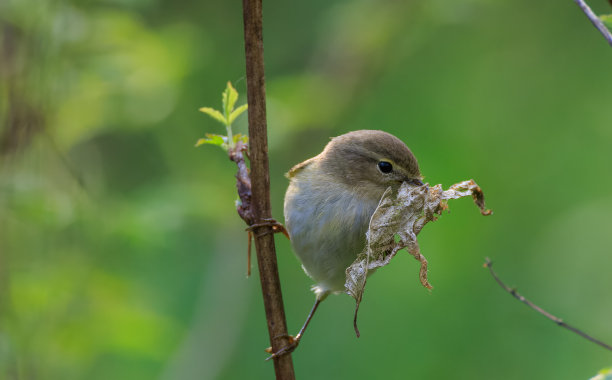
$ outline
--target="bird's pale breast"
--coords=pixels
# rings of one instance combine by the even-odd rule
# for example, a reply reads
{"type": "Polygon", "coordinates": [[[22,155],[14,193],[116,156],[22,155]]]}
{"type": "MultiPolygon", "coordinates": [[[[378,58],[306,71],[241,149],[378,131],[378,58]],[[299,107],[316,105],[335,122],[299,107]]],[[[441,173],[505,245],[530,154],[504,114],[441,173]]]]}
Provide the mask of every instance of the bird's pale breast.
{"type": "Polygon", "coordinates": [[[286,226],[290,234],[292,245],[306,272],[316,283],[315,288],[316,294],[344,291],[345,271],[365,246],[365,236],[371,216],[378,204],[378,198],[364,196],[357,186],[351,187],[324,176],[312,177],[311,168],[306,167],[293,176],[285,197],[284,209],[286,226]]]}

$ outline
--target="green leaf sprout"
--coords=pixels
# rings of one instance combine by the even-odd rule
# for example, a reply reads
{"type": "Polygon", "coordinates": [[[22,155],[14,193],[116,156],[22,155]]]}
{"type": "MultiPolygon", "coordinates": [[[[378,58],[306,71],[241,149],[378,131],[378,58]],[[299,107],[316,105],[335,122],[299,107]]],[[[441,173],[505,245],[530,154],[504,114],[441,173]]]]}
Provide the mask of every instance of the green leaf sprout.
{"type": "Polygon", "coordinates": [[[197,147],[204,144],[210,144],[219,146],[227,151],[235,148],[239,142],[245,144],[248,142],[248,136],[240,134],[234,135],[232,131],[232,123],[243,113],[248,109],[248,104],[241,105],[237,108],[234,107],[238,99],[238,93],[228,80],[226,88],[222,95],[222,112],[209,107],[203,107],[198,110],[226,126],[226,136],[206,133],[206,137],[198,140],[195,146],[197,147]]]}

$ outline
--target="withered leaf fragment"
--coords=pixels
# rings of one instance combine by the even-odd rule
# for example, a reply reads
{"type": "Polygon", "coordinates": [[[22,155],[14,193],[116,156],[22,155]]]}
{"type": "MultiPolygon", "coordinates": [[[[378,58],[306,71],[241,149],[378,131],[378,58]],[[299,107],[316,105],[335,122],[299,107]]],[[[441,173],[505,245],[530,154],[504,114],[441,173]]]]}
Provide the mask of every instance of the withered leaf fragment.
{"type": "Polygon", "coordinates": [[[396,193],[389,187],[382,196],[378,206],[371,218],[368,230],[366,234],[366,246],[353,263],[346,269],[346,280],[345,287],[347,291],[356,301],[355,320],[355,331],[359,337],[356,321],[357,314],[362,298],[368,275],[380,267],[387,265],[400,249],[406,248],[421,264],[420,273],[420,283],[428,289],[432,288],[427,277],[427,260],[421,253],[417,240],[417,236],[421,230],[428,222],[436,220],[438,215],[448,208],[446,201],[463,197],[472,196],[482,215],[490,215],[492,211],[485,209],[484,196],[479,186],[472,179],[452,185],[448,190],[443,191],[441,185],[430,187],[426,184],[415,188],[404,182],[396,193]]]}

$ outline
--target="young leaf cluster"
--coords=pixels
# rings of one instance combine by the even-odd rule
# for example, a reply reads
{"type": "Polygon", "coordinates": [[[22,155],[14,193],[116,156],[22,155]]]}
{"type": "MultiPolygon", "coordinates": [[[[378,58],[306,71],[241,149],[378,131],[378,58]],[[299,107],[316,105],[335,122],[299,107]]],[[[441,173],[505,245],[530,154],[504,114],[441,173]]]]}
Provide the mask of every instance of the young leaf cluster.
{"type": "Polygon", "coordinates": [[[239,116],[247,110],[248,105],[244,104],[234,109],[234,107],[238,99],[238,93],[228,80],[226,88],[222,94],[222,110],[219,111],[210,107],[202,107],[199,110],[224,125],[226,129],[226,135],[213,134],[207,133],[205,138],[199,139],[195,146],[197,147],[204,144],[210,144],[220,146],[226,151],[231,150],[235,147],[238,142],[245,144],[248,142],[248,137],[240,134],[234,135],[232,131],[232,124],[236,119],[239,116]]]}

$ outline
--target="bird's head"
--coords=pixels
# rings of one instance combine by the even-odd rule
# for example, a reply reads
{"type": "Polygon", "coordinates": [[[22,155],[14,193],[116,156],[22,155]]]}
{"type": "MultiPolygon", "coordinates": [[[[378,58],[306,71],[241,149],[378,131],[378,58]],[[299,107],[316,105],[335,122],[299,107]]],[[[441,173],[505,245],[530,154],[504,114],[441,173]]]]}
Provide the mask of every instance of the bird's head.
{"type": "Polygon", "coordinates": [[[319,157],[320,161],[320,167],[326,175],[339,181],[368,197],[379,198],[387,187],[398,188],[404,181],[414,186],[423,186],[422,179],[416,158],[407,146],[401,140],[386,132],[375,130],[358,130],[333,138],[327,145],[319,157]]]}

